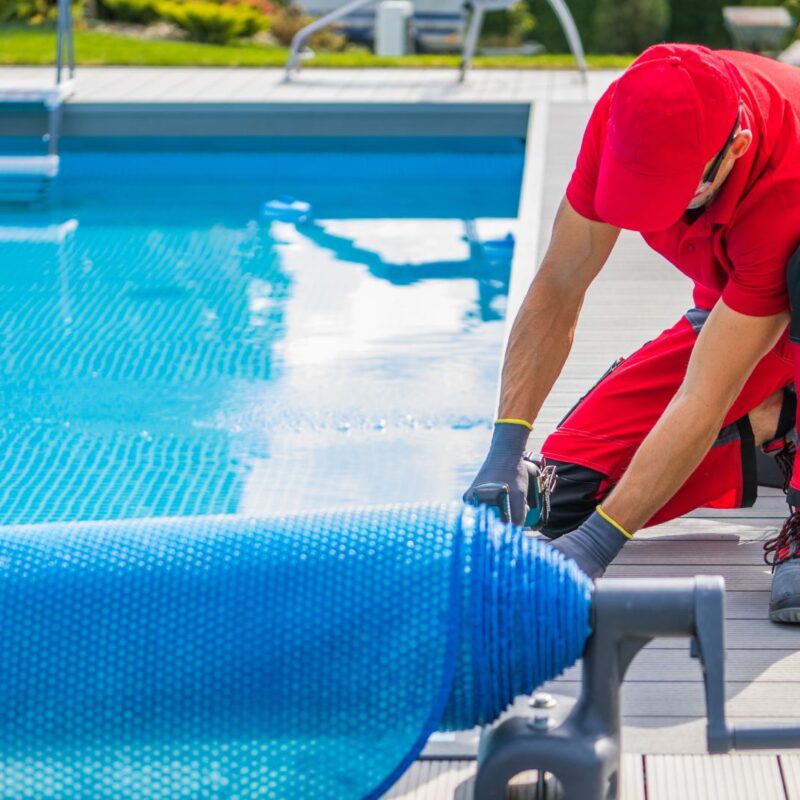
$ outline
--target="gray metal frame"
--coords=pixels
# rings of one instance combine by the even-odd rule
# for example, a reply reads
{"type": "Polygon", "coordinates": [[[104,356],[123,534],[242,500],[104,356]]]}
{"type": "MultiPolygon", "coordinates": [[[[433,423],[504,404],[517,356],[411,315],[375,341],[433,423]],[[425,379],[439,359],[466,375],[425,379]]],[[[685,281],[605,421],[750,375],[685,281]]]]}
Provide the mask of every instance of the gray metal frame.
{"type": "Polygon", "coordinates": [[[708,752],[725,753],[731,750],[800,747],[800,727],[788,725],[770,727],[750,726],[730,727],[725,720],[724,643],[724,580],[718,577],[700,576],[692,579],[634,579],[597,582],[593,600],[593,634],[584,653],[582,693],[569,715],[558,727],[531,724],[529,719],[514,716],[486,733],[480,743],[477,774],[471,787],[465,787],[462,797],[472,794],[476,800],[504,800],[509,780],[522,771],[537,770],[553,774],[563,789],[563,795],[552,785],[539,788],[546,797],[570,800],[617,800],[619,793],[621,714],[621,685],[630,662],[642,648],[655,637],[685,637],[691,640],[691,655],[700,661],[705,684],[708,752]]]}
{"type": "MultiPolygon", "coordinates": [[[[320,17],[299,31],[292,41],[285,69],[284,81],[289,82],[294,72],[299,72],[301,65],[300,56],[303,48],[311,35],[317,31],[355,11],[370,5],[378,0],[350,0],[341,7],[320,17]]],[[[517,0],[469,0],[472,12],[462,51],[462,59],[459,72],[459,83],[464,81],[472,63],[486,11],[508,8],[517,0]]],[[[548,0],[560,22],[576,60],[583,82],[587,82],[587,68],[583,46],[575,21],[564,0],[548,0]]]]}
{"type": "Polygon", "coordinates": [[[361,8],[368,6],[377,0],[350,0],[339,8],[324,15],[315,20],[297,32],[292,40],[289,55],[286,63],[284,81],[289,82],[294,71],[299,72],[301,66],[300,57],[301,52],[308,39],[317,31],[361,8]]]}
{"type": "MultiPolygon", "coordinates": [[[[470,0],[472,11],[469,27],[465,38],[459,76],[459,82],[463,82],[471,66],[477,47],[478,40],[486,12],[506,8],[514,4],[515,0],[470,0]]],[[[567,39],[571,50],[576,59],[582,82],[587,83],[587,68],[582,41],[573,17],[564,0],[547,0],[551,7],[557,16],[567,39]]]]}
{"type": "Polygon", "coordinates": [[[68,70],[68,75],[70,79],[74,78],[75,68],[74,41],[71,5],[71,0],[59,0],[58,5],[57,40],[56,67],[56,84],[60,85],[62,81],[62,75],[65,65],[68,70]]]}

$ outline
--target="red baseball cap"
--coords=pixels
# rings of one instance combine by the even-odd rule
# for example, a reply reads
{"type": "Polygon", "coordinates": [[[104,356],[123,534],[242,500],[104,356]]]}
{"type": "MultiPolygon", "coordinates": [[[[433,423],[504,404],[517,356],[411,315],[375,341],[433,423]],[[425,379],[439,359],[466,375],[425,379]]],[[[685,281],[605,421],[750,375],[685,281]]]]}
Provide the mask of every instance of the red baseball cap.
{"type": "Polygon", "coordinates": [[[601,155],[595,201],[596,210],[603,220],[618,227],[639,231],[661,231],[677,222],[688,206],[702,178],[705,166],[724,146],[730,135],[739,112],[741,81],[735,69],[724,57],[704,47],[695,45],[666,44],[650,47],[627,69],[618,81],[610,105],[607,132],[601,155]]]}

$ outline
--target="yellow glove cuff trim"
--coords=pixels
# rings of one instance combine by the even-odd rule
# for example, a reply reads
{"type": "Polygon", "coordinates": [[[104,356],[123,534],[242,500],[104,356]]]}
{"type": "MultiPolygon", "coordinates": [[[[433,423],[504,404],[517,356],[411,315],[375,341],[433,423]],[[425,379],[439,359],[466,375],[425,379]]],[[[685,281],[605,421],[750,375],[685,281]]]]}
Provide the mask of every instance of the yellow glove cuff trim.
{"type": "Polygon", "coordinates": [[[618,523],[613,519],[604,511],[599,504],[596,508],[597,513],[599,513],[601,517],[611,524],[621,533],[627,538],[632,540],[633,535],[629,533],[618,523]]]}
{"type": "Polygon", "coordinates": [[[529,422],[525,420],[512,418],[499,418],[495,420],[495,424],[501,423],[504,424],[516,424],[521,425],[527,428],[532,431],[534,426],[529,422]]]}

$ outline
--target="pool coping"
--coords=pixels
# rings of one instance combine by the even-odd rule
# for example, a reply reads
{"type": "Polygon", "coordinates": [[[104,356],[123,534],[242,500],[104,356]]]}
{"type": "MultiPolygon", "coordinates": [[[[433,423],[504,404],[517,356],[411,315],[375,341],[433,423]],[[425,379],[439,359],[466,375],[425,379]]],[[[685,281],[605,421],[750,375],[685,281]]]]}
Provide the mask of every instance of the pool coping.
{"type": "Polygon", "coordinates": [[[513,255],[506,315],[506,328],[504,344],[507,342],[513,322],[538,267],[544,188],[544,179],[548,141],[549,110],[550,106],[548,100],[539,100],[531,104],[525,141],[525,154],[517,217],[518,227],[513,255]]]}
{"type": "MultiPolygon", "coordinates": [[[[511,137],[523,139],[527,133],[531,100],[518,102],[411,103],[338,102],[243,102],[208,103],[186,102],[68,102],[63,109],[62,137],[68,137],[320,137],[344,136],[351,137],[511,137]]],[[[41,136],[41,115],[21,109],[4,123],[3,136],[41,136]]]]}

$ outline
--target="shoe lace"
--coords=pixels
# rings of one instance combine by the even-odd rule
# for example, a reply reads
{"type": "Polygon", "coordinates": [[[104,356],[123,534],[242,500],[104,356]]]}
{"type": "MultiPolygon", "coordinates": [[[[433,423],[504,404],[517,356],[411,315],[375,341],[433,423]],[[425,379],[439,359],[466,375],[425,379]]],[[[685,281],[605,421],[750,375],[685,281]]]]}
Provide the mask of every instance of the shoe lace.
{"type": "Polygon", "coordinates": [[[800,558],[800,508],[792,508],[791,512],[778,535],[766,541],[763,546],[763,557],[766,564],[771,566],[773,571],[778,564],[792,558],[800,558]],[[786,556],[781,555],[788,547],[788,551],[786,556]]]}
{"type": "Polygon", "coordinates": [[[788,492],[792,476],[792,471],[797,447],[793,441],[786,441],[784,447],[774,455],[776,463],[784,476],[783,492],[786,493],[788,492]]]}

